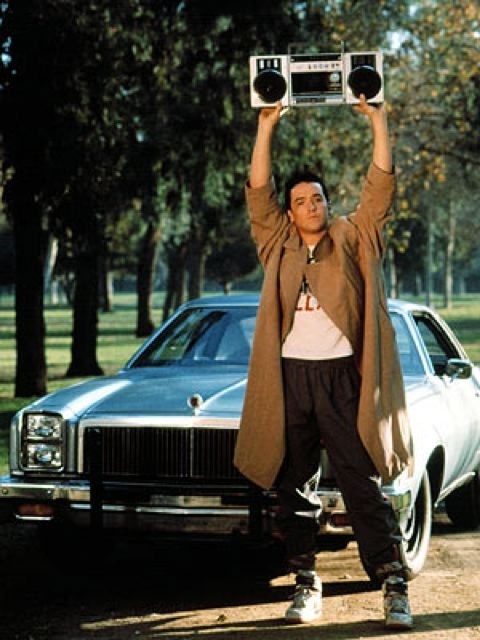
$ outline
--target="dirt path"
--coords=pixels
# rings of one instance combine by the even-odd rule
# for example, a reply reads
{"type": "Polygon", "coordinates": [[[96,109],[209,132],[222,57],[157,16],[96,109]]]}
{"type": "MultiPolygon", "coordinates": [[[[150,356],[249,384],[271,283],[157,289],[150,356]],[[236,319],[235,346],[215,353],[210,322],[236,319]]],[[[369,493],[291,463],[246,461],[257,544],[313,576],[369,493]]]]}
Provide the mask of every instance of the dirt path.
{"type": "Polygon", "coordinates": [[[232,554],[224,549],[194,550],[182,558],[171,548],[166,558],[165,550],[157,546],[130,543],[119,545],[104,570],[95,574],[73,575],[53,568],[41,555],[34,532],[28,530],[21,535],[12,524],[0,527],[3,543],[0,548],[1,583],[0,590],[0,638],[7,640],[82,640],[90,638],[106,640],[125,640],[133,638],[172,640],[179,638],[210,640],[349,640],[407,637],[416,640],[450,639],[461,640],[480,639],[480,530],[473,534],[459,533],[440,519],[435,525],[428,561],[423,573],[409,585],[416,628],[410,633],[392,634],[383,629],[381,614],[381,597],[379,591],[372,591],[359,563],[354,542],[344,551],[319,554],[318,565],[324,581],[324,615],[318,623],[302,626],[286,626],[281,619],[291,590],[291,577],[283,575],[261,575],[249,557],[232,554]]]}

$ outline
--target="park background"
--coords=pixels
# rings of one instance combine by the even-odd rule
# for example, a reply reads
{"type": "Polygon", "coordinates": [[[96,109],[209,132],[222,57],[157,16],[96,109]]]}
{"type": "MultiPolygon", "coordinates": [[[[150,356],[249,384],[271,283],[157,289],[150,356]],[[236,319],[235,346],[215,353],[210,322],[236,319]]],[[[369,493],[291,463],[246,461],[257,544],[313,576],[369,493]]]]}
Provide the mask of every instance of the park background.
{"type": "MultiPolygon", "coordinates": [[[[395,220],[388,226],[385,268],[389,296],[413,299],[433,306],[451,323],[473,360],[480,361],[480,196],[480,7],[476,1],[386,0],[223,1],[215,0],[13,0],[0,3],[0,189],[0,435],[5,449],[9,417],[28,399],[84,378],[116,371],[151,332],[185,300],[202,295],[259,290],[262,278],[246,221],[243,192],[256,125],[256,111],[250,107],[248,57],[252,55],[288,53],[294,45],[297,52],[383,51],[385,91],[395,152],[398,187],[394,208],[395,220]]],[[[275,137],[274,174],[280,177],[307,164],[323,172],[330,191],[334,216],[353,210],[371,153],[368,127],[349,106],[290,109],[275,137]]]]}

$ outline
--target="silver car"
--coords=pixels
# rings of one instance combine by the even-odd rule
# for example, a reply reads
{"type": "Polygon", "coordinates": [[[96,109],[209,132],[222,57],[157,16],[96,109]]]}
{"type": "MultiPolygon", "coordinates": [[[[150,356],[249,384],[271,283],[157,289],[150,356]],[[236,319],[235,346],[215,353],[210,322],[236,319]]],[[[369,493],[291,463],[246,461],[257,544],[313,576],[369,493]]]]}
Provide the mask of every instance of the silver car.
{"type": "MultiPolygon", "coordinates": [[[[39,523],[41,538],[58,552],[58,542],[76,532],[113,536],[119,533],[151,533],[168,538],[234,539],[261,543],[278,541],[275,488],[265,492],[248,483],[232,465],[233,450],[241,413],[258,302],[258,296],[207,297],[185,304],[145,342],[117,375],[93,379],[47,395],[19,411],[11,421],[10,474],[0,479],[0,519],[39,523]]],[[[403,474],[383,490],[395,506],[404,536],[404,555],[412,578],[421,570],[428,552],[433,511],[441,503],[455,526],[474,529],[480,524],[480,373],[443,320],[428,307],[405,302],[389,301],[406,387],[408,407],[413,429],[414,475],[403,474]]],[[[348,516],[325,453],[319,463],[321,473],[316,487],[323,509],[318,531],[319,550],[344,547],[353,537],[348,516]]],[[[364,563],[365,571],[374,579],[369,567],[364,563]]]]}

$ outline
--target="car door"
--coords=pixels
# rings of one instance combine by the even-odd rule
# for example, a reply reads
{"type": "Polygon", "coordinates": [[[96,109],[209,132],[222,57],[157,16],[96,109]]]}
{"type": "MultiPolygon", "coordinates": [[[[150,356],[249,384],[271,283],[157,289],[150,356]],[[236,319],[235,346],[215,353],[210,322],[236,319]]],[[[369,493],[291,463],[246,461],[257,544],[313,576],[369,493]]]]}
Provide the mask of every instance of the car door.
{"type": "Polygon", "coordinates": [[[463,378],[446,374],[446,366],[449,359],[454,358],[466,360],[466,356],[448,328],[432,314],[423,311],[412,314],[431,364],[432,372],[440,386],[442,399],[442,408],[445,412],[438,426],[445,446],[446,465],[445,470],[445,484],[449,483],[450,478],[458,477],[470,470],[478,461],[478,451],[480,435],[479,425],[480,407],[479,389],[474,377],[463,378]]]}

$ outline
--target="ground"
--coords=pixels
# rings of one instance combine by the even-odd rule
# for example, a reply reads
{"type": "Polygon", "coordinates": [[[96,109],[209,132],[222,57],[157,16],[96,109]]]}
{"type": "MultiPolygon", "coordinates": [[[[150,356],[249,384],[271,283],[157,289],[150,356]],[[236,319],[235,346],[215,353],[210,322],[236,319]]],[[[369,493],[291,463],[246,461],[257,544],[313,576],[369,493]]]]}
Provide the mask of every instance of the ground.
{"type": "Polygon", "coordinates": [[[372,590],[358,560],[356,544],[352,542],[344,551],[319,553],[318,568],[324,583],[324,615],[318,622],[310,625],[285,625],[282,618],[291,590],[292,576],[265,571],[259,560],[222,547],[205,549],[194,546],[185,554],[182,546],[170,547],[167,554],[164,547],[130,541],[119,544],[101,570],[91,571],[87,564],[82,572],[73,574],[65,569],[73,549],[54,566],[43,557],[33,528],[21,529],[12,524],[0,526],[2,581],[0,589],[0,638],[7,640],[125,640],[133,638],[172,640],[179,638],[214,640],[340,640],[408,638],[412,640],[480,640],[480,531],[469,533],[456,532],[443,516],[435,524],[428,560],[422,574],[409,584],[415,623],[414,631],[401,634],[386,632],[382,623],[380,591],[372,590]]]}

